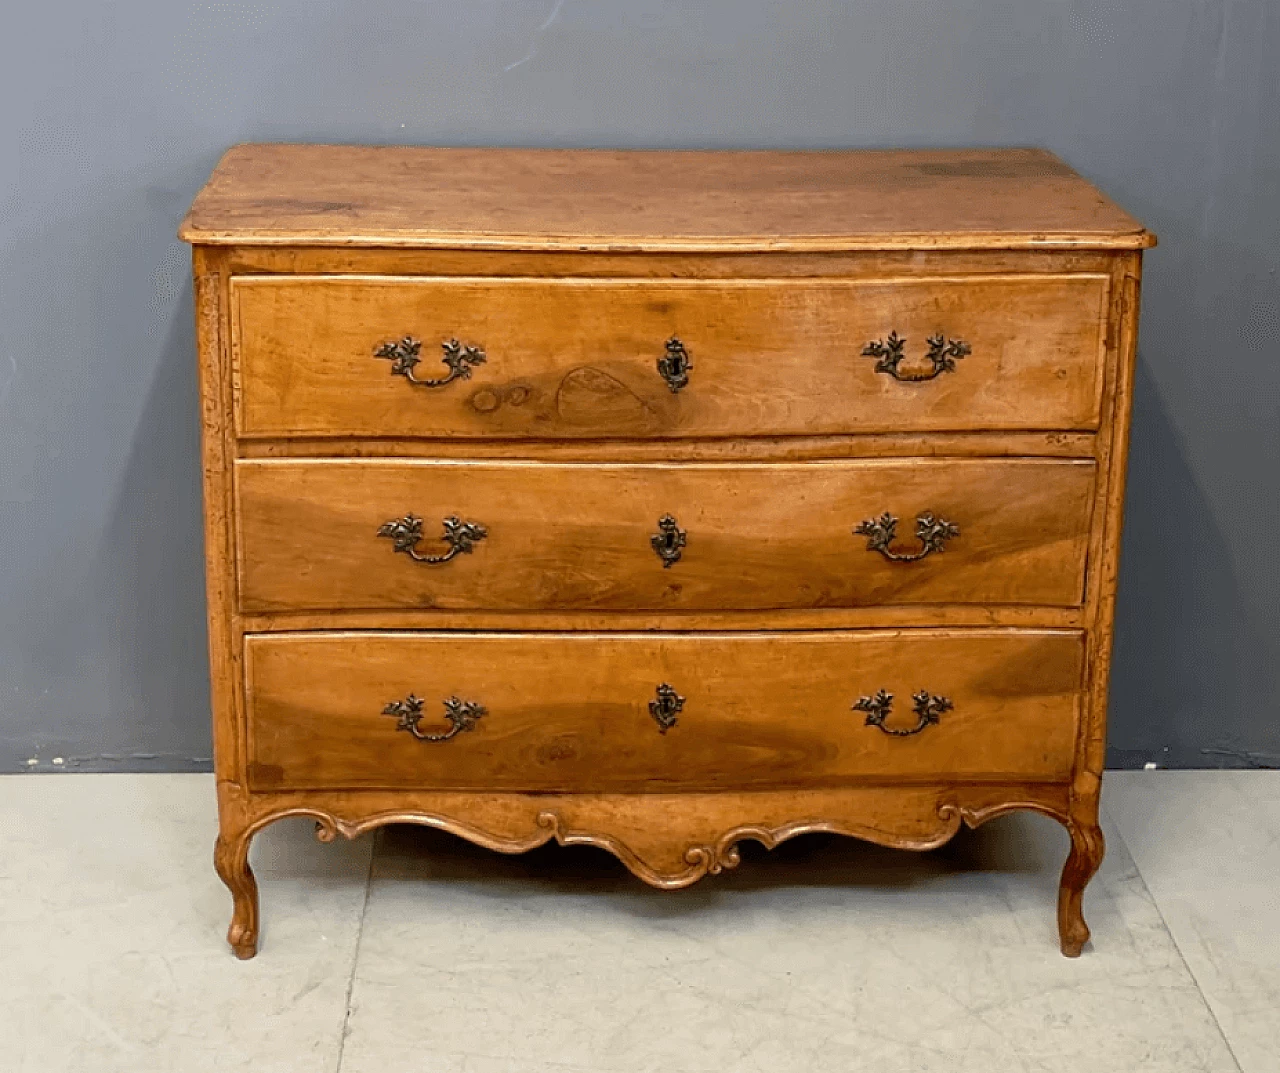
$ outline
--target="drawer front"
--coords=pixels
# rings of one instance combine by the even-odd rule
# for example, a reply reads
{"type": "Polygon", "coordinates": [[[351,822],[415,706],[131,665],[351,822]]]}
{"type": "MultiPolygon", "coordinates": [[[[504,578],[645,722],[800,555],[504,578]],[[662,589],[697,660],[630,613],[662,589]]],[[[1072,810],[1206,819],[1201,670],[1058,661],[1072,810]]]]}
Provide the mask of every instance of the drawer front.
{"type": "Polygon", "coordinates": [[[770,634],[256,634],[246,638],[251,784],[255,789],[406,787],[542,791],[644,791],[834,785],[864,779],[987,779],[1066,780],[1071,770],[1084,656],[1083,635],[1073,631],[989,630],[770,634]]]}
{"type": "Polygon", "coordinates": [[[722,280],[702,281],[329,277],[239,277],[231,282],[240,435],[252,437],[306,436],[540,438],[810,435],[877,431],[1095,429],[1100,411],[1108,278],[1090,274],[870,280],[722,280]]]}
{"type": "Polygon", "coordinates": [[[372,609],[546,610],[708,610],[854,607],[867,605],[965,603],[1075,606],[1082,600],[1095,464],[1083,459],[913,459],[750,464],[594,464],[405,460],[255,460],[237,464],[240,600],[245,611],[372,609]]]}

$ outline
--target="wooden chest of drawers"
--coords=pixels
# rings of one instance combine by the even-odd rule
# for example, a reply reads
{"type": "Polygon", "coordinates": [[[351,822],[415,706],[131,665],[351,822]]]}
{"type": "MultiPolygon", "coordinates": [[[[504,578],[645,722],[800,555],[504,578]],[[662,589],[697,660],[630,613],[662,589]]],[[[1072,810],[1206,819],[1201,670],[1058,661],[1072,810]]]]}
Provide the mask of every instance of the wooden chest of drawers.
{"type": "Polygon", "coordinates": [[[651,885],[674,889],[738,863],[737,843],[825,830],[922,850],[1010,809],[1033,809],[1060,819],[1072,836],[1057,912],[1063,952],[1074,956],[1088,937],[1081,896],[1103,853],[1098,804],[1141,254],[1152,236],[1051,155],[1036,151],[761,153],[655,153],[240,146],[226,155],[181,228],[193,249],[202,392],[209,614],[220,832],[215,865],[235,897],[229,942],[241,958],[257,951],[258,893],[246,858],[253,833],[281,816],[312,815],[326,840],[394,822],[428,823],[506,853],[556,841],[604,846],[651,885]]]}

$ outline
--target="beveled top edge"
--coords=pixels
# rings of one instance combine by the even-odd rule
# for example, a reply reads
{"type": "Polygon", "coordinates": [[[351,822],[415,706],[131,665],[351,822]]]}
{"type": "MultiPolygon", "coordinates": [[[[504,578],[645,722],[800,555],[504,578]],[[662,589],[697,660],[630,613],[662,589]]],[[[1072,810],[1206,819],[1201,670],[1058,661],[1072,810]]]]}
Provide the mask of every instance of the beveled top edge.
{"type": "Polygon", "coordinates": [[[607,252],[821,252],[969,249],[1147,249],[1156,243],[1153,235],[1053,155],[1039,149],[759,151],[476,149],[249,144],[227,151],[179,228],[179,238],[192,244],[607,252]]]}
{"type": "Polygon", "coordinates": [[[185,218],[180,226],[177,238],[192,245],[333,248],[401,248],[528,252],[641,253],[821,253],[952,250],[1138,250],[1156,247],[1157,237],[1148,231],[1063,235],[1002,232],[944,236],[929,232],[895,234],[892,239],[876,240],[837,235],[815,236],[767,242],[747,239],[732,241],[710,236],[693,236],[661,240],[645,236],[564,236],[434,232],[412,235],[386,232],[354,233],[341,237],[284,230],[202,230],[185,218]]]}

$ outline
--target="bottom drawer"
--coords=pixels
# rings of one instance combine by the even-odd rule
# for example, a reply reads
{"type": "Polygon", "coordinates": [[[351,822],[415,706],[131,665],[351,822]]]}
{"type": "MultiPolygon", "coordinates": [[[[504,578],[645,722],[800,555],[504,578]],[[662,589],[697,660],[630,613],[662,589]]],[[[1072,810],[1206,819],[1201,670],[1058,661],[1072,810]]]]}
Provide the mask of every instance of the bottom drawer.
{"type": "Polygon", "coordinates": [[[903,631],[681,634],[534,634],[406,633],[276,634],[247,637],[250,785],[255,789],[414,787],[524,791],[738,789],[831,785],[866,778],[1003,778],[1064,781],[1071,771],[1083,662],[1083,633],[1065,630],[918,630],[903,631]]]}

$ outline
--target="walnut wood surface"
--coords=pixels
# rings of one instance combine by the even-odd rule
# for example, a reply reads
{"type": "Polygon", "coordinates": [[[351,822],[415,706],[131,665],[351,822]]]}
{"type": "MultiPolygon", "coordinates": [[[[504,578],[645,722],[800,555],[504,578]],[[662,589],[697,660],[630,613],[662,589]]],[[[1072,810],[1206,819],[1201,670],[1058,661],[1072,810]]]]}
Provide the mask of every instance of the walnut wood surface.
{"type": "Polygon", "coordinates": [[[641,631],[841,629],[913,628],[925,624],[938,627],[1011,626],[1076,629],[1086,628],[1092,617],[1088,609],[978,604],[872,605],[856,608],[755,609],[700,611],[492,611],[353,609],[316,611],[246,612],[236,617],[244,633],[309,630],[353,630],[374,629],[417,630],[637,632],[641,631]]]}
{"type": "Polygon", "coordinates": [[[244,461],[237,466],[241,606],[248,611],[398,608],[485,610],[722,610],[953,603],[1078,605],[1082,598],[1096,466],[1088,460],[918,459],[752,464],[566,464],[348,460],[244,461]],[[425,518],[421,554],[442,553],[442,517],[452,515],[487,526],[488,536],[469,553],[435,566],[416,562],[376,535],[379,525],[410,513],[425,518]],[[892,550],[919,551],[915,517],[929,511],[956,524],[961,534],[916,562],[889,561],[853,530],[859,523],[889,511],[900,519],[892,550]],[[664,515],[673,515],[687,536],[679,561],[667,568],[649,543],[664,515]]]}
{"type": "Polygon", "coordinates": [[[1094,273],[1073,275],[1011,275],[861,280],[692,280],[684,281],[294,277],[238,277],[232,284],[235,352],[241,388],[238,427],[245,436],[410,436],[507,438],[727,436],[970,429],[1094,429],[1099,420],[1109,277],[1094,273]],[[488,359],[467,378],[434,389],[414,386],[373,353],[380,344],[408,336],[422,342],[418,377],[442,376],[440,342],[451,339],[483,348],[488,359]],[[935,334],[967,343],[972,352],[932,380],[903,383],[880,371],[862,349],[893,332],[905,339],[903,375],[929,372],[927,339],[935,334]],[[672,336],[684,343],[694,363],[688,386],[673,394],[655,364],[672,336]]]}
{"type": "Polygon", "coordinates": [[[784,152],[622,152],[591,150],[495,150],[293,145],[241,145],[226,153],[179,232],[192,243],[457,246],[517,249],[861,249],[1079,246],[1132,249],[1152,244],[1142,226],[1050,153],[1035,149],[784,152]]]}
{"type": "Polygon", "coordinates": [[[1049,246],[1015,250],[951,247],[923,250],[900,249],[809,252],[738,249],[714,252],[694,250],[531,250],[339,246],[222,245],[200,247],[216,257],[229,278],[271,275],[502,278],[605,280],[834,279],[930,278],[938,276],[1008,274],[1113,274],[1118,259],[1115,250],[1049,246]]]}
{"type": "Polygon", "coordinates": [[[906,850],[931,850],[949,841],[963,824],[972,828],[1013,810],[1032,810],[1068,823],[1069,788],[1055,783],[964,783],[952,779],[944,784],[861,785],[819,790],[792,788],[782,791],[631,794],[531,794],[411,790],[375,791],[332,790],[247,794],[239,784],[219,783],[219,805],[228,820],[218,844],[217,865],[235,900],[228,937],[237,956],[244,958],[256,954],[259,924],[257,890],[246,856],[255,832],[280,819],[297,816],[313,818],[320,841],[355,837],[391,823],[411,823],[446,831],[499,853],[518,854],[549,843],[592,846],[614,854],[634,875],[657,889],[675,891],[740,864],[739,843],[750,839],[770,848],[799,835],[819,832],[836,833],[906,850]]]}
{"type": "Polygon", "coordinates": [[[547,461],[605,462],[610,461],[791,461],[891,457],[1031,457],[1086,458],[1094,456],[1096,436],[1087,432],[974,432],[883,434],[629,440],[586,440],[534,441],[529,450],[509,440],[378,438],[347,438],[301,437],[239,440],[236,450],[240,458],[413,457],[440,459],[496,459],[529,457],[547,461]]]}
{"type": "Polygon", "coordinates": [[[921,631],[663,635],[372,633],[252,636],[246,639],[250,746],[249,785],[254,789],[397,787],[547,791],[762,789],[836,784],[867,777],[1064,780],[1070,777],[1083,668],[1083,634],[1067,631],[921,631]],[[423,728],[447,729],[441,702],[451,695],[489,709],[473,729],[444,742],[419,742],[382,709],[412,693],[425,699],[423,728]],[[910,696],[920,690],[947,697],[955,708],[913,736],[892,736],[873,726],[851,705],[883,688],[895,696],[888,726],[907,730],[917,723],[910,696]],[[663,733],[647,707],[660,683],[669,683],[686,701],[675,726],[663,733]]]}
{"type": "MultiPolygon", "coordinates": [[[[231,151],[182,230],[192,242],[200,364],[210,652],[220,832],[214,862],[235,900],[229,942],[241,958],[258,950],[258,896],[247,853],[256,830],[286,815],[314,816],[325,839],[396,822],[426,823],[506,853],[552,841],[606,848],[649,884],[672,890],[736,864],[738,840],[776,841],[819,829],[922,850],[1005,811],[1030,808],[1060,820],[1072,838],[1057,908],[1062,952],[1076,956],[1088,938],[1082,896],[1104,853],[1098,811],[1141,261],[1153,238],[1050,155],[1029,151],[760,154],[516,153],[266,146],[231,151]],[[1087,481],[1004,482],[995,498],[981,480],[979,529],[996,518],[1022,545],[991,544],[982,563],[968,525],[943,555],[900,566],[966,570],[973,586],[931,603],[894,603],[901,592],[819,557],[810,573],[755,551],[757,589],[786,606],[753,608],[736,592],[714,607],[465,609],[437,607],[241,610],[261,575],[290,601],[344,567],[324,544],[374,499],[375,481],[310,497],[263,484],[265,515],[237,506],[236,481],[272,458],[301,460],[310,474],[364,456],[377,457],[413,491],[424,464],[579,463],[661,472],[724,512],[717,538],[731,554],[769,534],[782,512],[758,500],[734,514],[728,493],[787,463],[796,516],[824,541],[823,509],[842,533],[862,518],[826,485],[832,472],[851,500],[865,484],[837,460],[872,459],[932,492],[936,464],[951,494],[1001,458],[1038,472],[1089,474],[1087,481]],[[419,332],[429,370],[438,304],[379,300],[376,294],[473,293],[472,313],[509,325],[504,354],[522,353],[519,377],[557,384],[603,362],[619,381],[653,368],[648,335],[676,310],[696,364],[689,388],[649,404],[674,420],[621,422],[610,391],[574,411],[576,434],[551,406],[552,431],[537,435],[506,394],[514,377],[496,349],[464,389],[503,388],[502,405],[459,424],[468,392],[426,400],[369,354],[357,355],[382,373],[368,394],[344,380],[356,355],[353,332],[405,307],[427,323],[376,328],[384,339],[419,332]],[[842,380],[874,365],[847,340],[880,313],[910,314],[913,335],[943,309],[1006,344],[996,364],[976,346],[955,370],[925,384],[842,380]],[[586,654],[515,682],[529,655],[505,659],[472,681],[500,700],[473,730],[442,744],[420,743],[364,703],[393,700],[388,684],[422,691],[429,726],[448,674],[474,673],[475,653],[489,645],[586,654]],[[888,738],[847,706],[877,685],[859,682],[871,650],[896,696],[891,726],[912,721],[908,694],[944,670],[958,706],[916,737],[888,738]],[[663,736],[627,686],[643,672],[684,669],[724,701],[709,718],[689,690],[677,725],[663,736]],[[425,788],[424,771],[492,745],[513,785],[574,785],[573,792],[524,792],[494,784],[492,766],[473,764],[470,790],[425,788]],[[1076,571],[1082,545],[1087,569],[1078,606],[989,602],[980,584],[1025,592],[1076,571]],[[263,517],[277,546],[288,526],[271,512],[293,503],[312,540],[267,572],[247,541],[263,517]],[[515,291],[542,280],[552,295],[660,294],[665,312],[634,303],[600,312],[561,298],[556,319],[515,291]],[[857,606],[811,606],[768,577],[777,571],[802,586],[835,575],[832,592],[880,594],[857,606]],[[244,323],[232,295],[264,294],[305,295],[244,323]],[[781,704],[779,683],[838,711],[830,721],[781,704]],[[386,780],[377,762],[387,738],[395,789],[336,785],[361,772],[386,780]],[[800,681],[783,655],[835,651],[800,681]],[[605,692],[564,710],[539,687],[582,698],[594,679],[605,692]],[[400,649],[457,653],[457,661],[379,656],[400,649]],[[335,317],[329,296],[349,288],[364,296],[335,317]],[[701,725],[726,747],[706,751],[687,732],[701,725]],[[735,376],[739,393],[699,378],[706,369],[735,376]],[[1048,289],[1064,278],[1079,302],[1053,302],[1048,289]],[[255,690],[246,694],[245,651],[254,652],[255,690]],[[701,473],[715,470],[725,482],[703,490],[701,473]],[[669,768],[657,747],[689,761],[669,768]],[[893,414],[877,425],[868,404],[893,414]]],[[[543,488],[573,535],[588,531],[574,496],[543,488]]],[[[628,532],[633,481],[605,514],[602,534],[628,532]]],[[[688,591],[709,605],[725,568],[715,566],[688,591]]],[[[517,487],[503,505],[510,517],[539,519],[517,487]]],[[[471,568],[498,545],[498,531],[459,564],[471,568]]],[[[909,539],[913,505],[889,503],[909,539]]],[[[417,565],[383,547],[395,568],[417,565]]],[[[444,512],[411,504],[430,523],[444,512]]]]}

